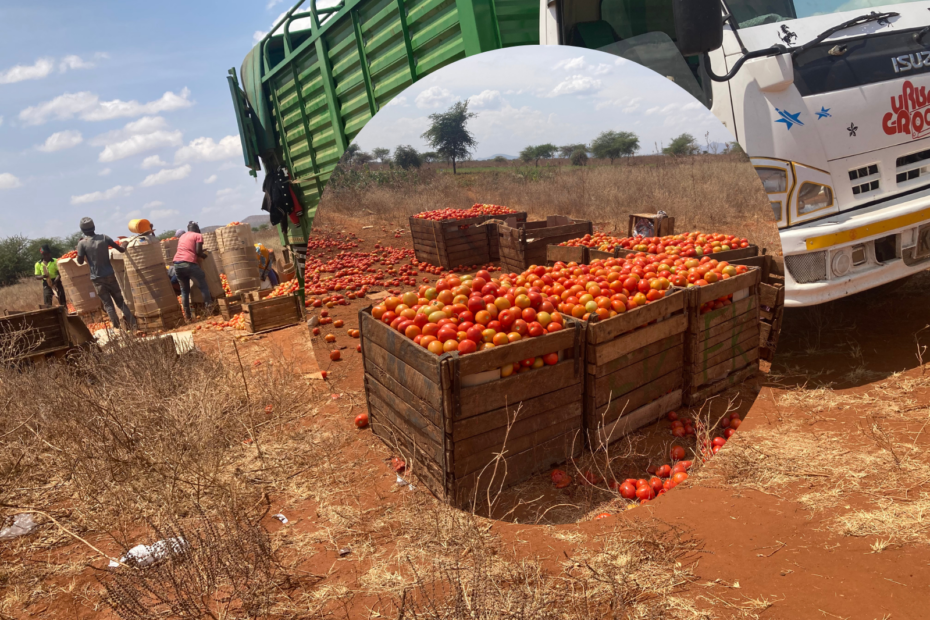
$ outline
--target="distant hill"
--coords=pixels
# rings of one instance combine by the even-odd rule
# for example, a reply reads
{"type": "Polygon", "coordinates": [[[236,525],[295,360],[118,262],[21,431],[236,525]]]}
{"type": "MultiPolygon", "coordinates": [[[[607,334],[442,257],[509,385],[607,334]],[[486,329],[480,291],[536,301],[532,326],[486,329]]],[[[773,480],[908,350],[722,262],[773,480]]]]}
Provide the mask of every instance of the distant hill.
{"type": "Polygon", "coordinates": [[[489,161],[494,159],[497,157],[503,157],[509,160],[516,160],[520,157],[506,154],[495,154],[484,158],[475,158],[476,161],[489,161]]]}

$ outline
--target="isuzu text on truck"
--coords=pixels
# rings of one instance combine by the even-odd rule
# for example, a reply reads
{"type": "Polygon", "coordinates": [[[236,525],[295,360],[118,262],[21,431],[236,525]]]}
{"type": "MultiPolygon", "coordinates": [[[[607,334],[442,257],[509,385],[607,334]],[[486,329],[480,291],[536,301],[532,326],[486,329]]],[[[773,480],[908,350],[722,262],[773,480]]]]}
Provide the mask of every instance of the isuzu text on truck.
{"type": "MultiPolygon", "coordinates": [[[[323,185],[350,140],[377,109],[414,80],[462,56],[510,45],[542,43],[581,46],[628,58],[665,75],[703,102],[733,133],[759,173],[779,225],[786,268],[787,306],[813,305],[898,281],[930,266],[930,1],[890,4],[834,0],[588,0],[504,0],[359,0],[297,13],[297,6],[247,57],[242,69],[244,94],[230,75],[247,165],[257,171],[259,158],[287,166],[301,190],[310,219],[323,185]],[[308,27],[289,33],[298,16],[308,27]],[[846,9],[853,4],[870,4],[867,9],[846,9]]],[[[289,242],[298,245],[310,227],[308,219],[285,232],[289,242]]]]}

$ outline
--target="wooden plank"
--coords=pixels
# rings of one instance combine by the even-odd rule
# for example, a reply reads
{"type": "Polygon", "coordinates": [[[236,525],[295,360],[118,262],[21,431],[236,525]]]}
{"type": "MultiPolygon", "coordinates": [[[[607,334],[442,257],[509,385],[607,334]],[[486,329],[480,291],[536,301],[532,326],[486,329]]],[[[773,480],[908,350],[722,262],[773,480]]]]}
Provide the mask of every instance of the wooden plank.
{"type": "Polygon", "coordinates": [[[574,360],[565,360],[553,366],[548,366],[498,380],[491,383],[460,389],[458,417],[465,418],[508,406],[513,408],[517,407],[520,402],[562,389],[576,383],[580,398],[582,389],[580,377],[576,375],[574,360]]]}
{"type": "Polygon", "coordinates": [[[392,408],[375,393],[369,393],[369,405],[374,408],[388,421],[396,428],[404,432],[411,440],[415,441],[418,449],[435,461],[442,468],[445,462],[445,456],[442,444],[438,444],[406,419],[403,415],[392,408]]]}
{"type": "Polygon", "coordinates": [[[454,460],[452,471],[455,479],[459,479],[470,473],[481,470],[494,459],[495,455],[505,451],[512,454],[522,452],[556,437],[572,432],[581,432],[582,422],[580,415],[539,429],[519,437],[511,437],[504,446],[496,445],[463,458],[454,460]]]}
{"type": "Polygon", "coordinates": [[[685,314],[680,314],[668,318],[655,324],[636,330],[629,334],[598,345],[589,344],[586,349],[587,362],[599,365],[604,364],[643,347],[685,331],[689,320],[685,314]]]}
{"type": "Polygon", "coordinates": [[[526,359],[574,348],[575,338],[581,336],[575,332],[581,329],[581,324],[566,317],[565,327],[561,330],[538,337],[525,339],[502,346],[458,357],[456,363],[460,377],[499,368],[508,363],[513,363],[526,359]]]}
{"type": "Polygon", "coordinates": [[[418,398],[424,401],[437,411],[441,411],[442,403],[442,389],[439,384],[421,373],[414,367],[388,352],[372,341],[366,340],[363,344],[365,356],[365,371],[376,376],[381,372],[389,376],[402,385],[418,398]]]}
{"type": "Polygon", "coordinates": [[[614,400],[671,372],[679,371],[683,366],[683,346],[679,346],[661,352],[639,363],[598,379],[592,375],[588,375],[589,383],[593,387],[592,394],[594,407],[600,407],[606,405],[609,400],[614,400]]]}
{"type": "Polygon", "coordinates": [[[759,283],[761,279],[761,271],[757,268],[750,268],[750,271],[706,286],[691,288],[695,296],[695,302],[698,306],[731,294],[759,283]]]}
{"type": "MultiPolygon", "coordinates": [[[[424,348],[417,345],[412,341],[371,316],[369,307],[360,313],[360,329],[362,338],[370,340],[399,360],[408,365],[436,385],[441,385],[440,357],[429,352],[424,348]]],[[[402,376],[394,376],[400,382],[406,384],[402,376]]]]}
{"type": "MultiPolygon", "coordinates": [[[[453,454],[456,461],[493,448],[495,452],[499,452],[505,443],[509,444],[521,437],[573,419],[579,428],[582,422],[582,401],[577,393],[574,401],[563,406],[553,408],[535,416],[525,417],[523,408],[508,432],[505,419],[505,426],[465,439],[456,439],[453,445],[453,454]]],[[[544,397],[533,400],[546,400],[544,397]]],[[[512,417],[515,412],[511,411],[509,415],[512,417]]]]}
{"type": "Polygon", "coordinates": [[[597,344],[612,340],[622,334],[662,318],[664,318],[684,309],[687,302],[687,296],[685,291],[681,289],[670,289],[664,298],[626,312],[605,320],[590,324],[587,331],[587,342],[597,344]]]}
{"type": "Polygon", "coordinates": [[[694,351],[700,351],[715,344],[721,340],[721,336],[731,335],[746,329],[746,326],[754,323],[758,323],[758,317],[752,312],[747,312],[738,316],[723,323],[718,324],[711,328],[701,332],[694,337],[694,351]]]}
{"type": "Polygon", "coordinates": [[[605,364],[599,365],[588,363],[586,367],[587,374],[599,377],[615,372],[630,365],[641,362],[645,359],[667,349],[677,346],[684,348],[684,334],[680,333],[669,337],[638,349],[628,354],[613,360],[605,364]]]}
{"type": "Polygon", "coordinates": [[[567,264],[572,262],[580,264],[587,262],[587,248],[583,246],[574,247],[554,245],[549,245],[547,248],[547,263],[552,264],[559,261],[567,264]]]}
{"type": "Polygon", "coordinates": [[[682,405],[682,389],[677,389],[619,418],[608,425],[588,430],[589,445],[593,451],[599,450],[635,431],[660,419],[669,412],[682,405]]]}
{"type": "Polygon", "coordinates": [[[438,412],[428,407],[421,409],[416,406],[413,401],[405,400],[403,393],[398,394],[379,382],[374,375],[366,373],[365,379],[368,383],[367,387],[370,391],[369,397],[376,397],[383,401],[394,412],[421,435],[433,442],[438,446],[443,446],[444,440],[444,433],[441,426],[436,425],[441,419],[438,412]]]}
{"type": "Polygon", "coordinates": [[[603,423],[612,422],[624,412],[630,412],[677,389],[681,389],[683,378],[680,370],[668,374],[621,397],[611,402],[608,408],[603,411],[586,412],[586,427],[590,428],[589,422],[603,423]]]}
{"type": "Polygon", "coordinates": [[[690,384],[692,387],[692,392],[696,388],[706,384],[715,382],[726,378],[728,374],[752,364],[759,359],[759,347],[755,346],[739,356],[728,359],[714,366],[695,373],[691,376],[690,384]]]}
{"type": "Polygon", "coordinates": [[[432,406],[429,402],[415,394],[370,360],[365,360],[364,371],[375,380],[399,397],[423,415],[439,429],[444,429],[444,417],[440,409],[432,406]]]}
{"type": "Polygon", "coordinates": [[[485,489],[490,489],[492,497],[498,489],[515,485],[526,480],[536,473],[544,471],[573,457],[580,455],[583,445],[583,440],[576,429],[555,437],[521,452],[513,453],[508,452],[496,468],[492,465],[483,472],[479,470],[453,483],[453,496],[455,505],[462,508],[479,510],[486,505],[485,489]]]}
{"type": "MultiPolygon", "coordinates": [[[[505,427],[508,421],[508,417],[513,417],[517,407],[506,407],[464,419],[457,420],[452,423],[452,437],[456,442],[497,429],[505,427]]],[[[536,398],[523,402],[520,406],[520,419],[530,418],[554,409],[567,406],[571,403],[580,400],[578,387],[573,384],[567,388],[546,394],[544,398],[536,398]]]]}
{"type": "Polygon", "coordinates": [[[730,358],[746,357],[748,352],[759,347],[759,328],[757,322],[747,330],[731,336],[704,351],[695,359],[685,364],[686,371],[695,374],[699,374],[705,369],[713,367],[730,358]]]}
{"type": "Polygon", "coordinates": [[[760,306],[764,306],[775,309],[784,305],[785,290],[784,286],[774,286],[763,282],[760,286],[760,306]]]}
{"type": "Polygon", "coordinates": [[[442,467],[423,452],[422,448],[402,430],[394,426],[382,412],[375,408],[369,407],[370,424],[373,432],[388,448],[391,454],[399,453],[407,465],[407,471],[419,477],[430,490],[440,498],[445,498],[447,493],[444,473],[442,467]]]}
{"type": "Polygon", "coordinates": [[[689,331],[693,334],[698,334],[706,331],[716,326],[731,320],[747,312],[753,312],[757,311],[757,296],[752,295],[716,310],[711,311],[703,314],[697,314],[695,320],[693,320],[689,326],[689,331]]]}
{"type": "Polygon", "coordinates": [[[758,363],[749,365],[745,368],[736,372],[726,376],[723,380],[716,382],[698,391],[687,394],[683,397],[683,402],[689,406],[698,406],[702,405],[706,399],[725,391],[731,387],[739,384],[758,373],[758,363]]]}

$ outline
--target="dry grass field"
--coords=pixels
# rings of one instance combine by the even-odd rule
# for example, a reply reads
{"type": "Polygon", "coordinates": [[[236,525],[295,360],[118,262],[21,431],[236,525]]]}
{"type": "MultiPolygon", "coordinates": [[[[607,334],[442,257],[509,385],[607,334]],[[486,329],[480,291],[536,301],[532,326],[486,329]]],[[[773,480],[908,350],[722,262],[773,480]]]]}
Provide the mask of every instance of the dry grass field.
{"type": "Polygon", "coordinates": [[[418,174],[396,174],[376,169],[385,179],[382,183],[366,182],[367,176],[347,174],[344,182],[333,182],[327,187],[317,215],[320,221],[338,223],[340,218],[365,221],[395,228],[406,228],[409,215],[438,208],[466,208],[477,202],[504,205],[528,213],[531,219],[557,214],[593,221],[600,230],[626,232],[628,214],[664,211],[676,218],[676,231],[698,230],[746,236],[771,253],[780,253],[780,244],[772,213],[758,177],[747,161],[735,155],[707,155],[687,158],[647,157],[609,163],[595,159],[584,168],[557,161],[539,165],[511,164],[491,165],[487,162],[466,162],[457,176],[433,166],[425,168],[418,174]]]}

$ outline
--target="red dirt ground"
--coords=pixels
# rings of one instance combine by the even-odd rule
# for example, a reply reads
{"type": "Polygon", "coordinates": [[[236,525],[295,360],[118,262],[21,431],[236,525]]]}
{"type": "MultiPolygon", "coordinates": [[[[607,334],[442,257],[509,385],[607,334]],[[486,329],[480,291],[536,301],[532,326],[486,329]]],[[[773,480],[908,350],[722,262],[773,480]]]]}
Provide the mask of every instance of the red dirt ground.
{"type": "MultiPolygon", "coordinates": [[[[577,545],[551,536],[553,532],[582,532],[590,540],[615,528],[619,520],[658,521],[681,527],[703,543],[696,570],[699,579],[683,594],[719,617],[741,617],[751,601],[765,599],[770,605],[758,614],[764,618],[925,618],[930,600],[930,545],[898,545],[879,553],[871,553],[872,538],[847,538],[830,529],[831,511],[811,513],[790,496],[786,497],[721,485],[687,484],[644,506],[597,521],[590,521],[590,509],[573,508],[553,527],[498,521],[492,526],[506,547],[515,549],[519,556],[538,558],[554,572],[577,545]]],[[[807,312],[789,313],[779,359],[753,403],[754,384],[743,391],[737,404],[746,421],[730,442],[752,445],[756,434],[779,429],[784,420],[804,418],[806,412],[777,405],[776,401],[808,373],[840,383],[839,395],[869,390],[871,383],[903,370],[907,376],[920,376],[913,335],[926,315],[926,296],[920,291],[922,306],[911,306],[897,324],[881,321],[882,331],[870,326],[869,317],[859,318],[851,335],[848,322],[839,333],[834,327],[813,350],[803,331],[814,321],[807,312]],[[855,339],[866,354],[852,360],[841,344],[855,339]]],[[[404,501],[405,492],[397,492],[394,473],[386,466],[391,452],[370,430],[354,431],[351,420],[365,408],[361,357],[346,330],[357,326],[357,311],[371,302],[359,300],[329,311],[347,324],[339,330],[327,324],[322,333],[336,333],[336,343],[328,346],[321,337],[311,338],[306,324],[239,340],[238,347],[245,367],[258,360],[287,364],[304,374],[316,389],[329,390],[334,397],[304,424],[351,434],[343,455],[347,462],[358,459],[353,477],[359,508],[384,515],[394,503],[404,501]],[[330,362],[329,350],[344,347],[342,361],[330,362]],[[327,371],[327,380],[316,378],[318,369],[327,371]]],[[[325,578],[317,585],[342,585],[354,590],[367,566],[350,555],[340,558],[331,545],[318,543],[300,568],[325,578]]],[[[88,570],[77,583],[67,583],[51,605],[46,602],[18,612],[17,617],[98,618],[104,610],[94,609],[76,593],[95,581],[88,570]]],[[[286,527],[268,517],[266,526],[273,532],[288,527],[292,536],[318,529],[318,505],[308,500],[284,504],[280,498],[271,497],[272,512],[283,511],[291,521],[286,527]]],[[[575,500],[582,491],[573,485],[569,494],[553,491],[545,474],[509,493],[510,501],[540,490],[544,496],[537,506],[575,500]]],[[[197,331],[196,342],[206,353],[230,354],[234,332],[197,331]]],[[[665,454],[670,438],[663,422],[644,431],[644,451],[651,455],[665,454]]],[[[366,240],[360,250],[376,242],[396,247],[409,247],[409,240],[378,229],[356,230],[366,240]]],[[[814,435],[828,431],[848,432],[854,446],[854,430],[841,419],[812,419],[805,429],[814,435]]],[[[830,486],[830,477],[817,477],[801,479],[793,490],[798,496],[830,486]]],[[[42,561],[61,562],[70,554],[91,558],[84,546],[64,547],[42,561]]],[[[370,598],[356,597],[347,610],[349,617],[368,617],[370,598]]],[[[874,325],[895,299],[891,296],[868,308],[874,325]]],[[[837,312],[862,311],[862,300],[850,302],[837,312]]],[[[913,396],[918,405],[928,407],[930,396],[925,390],[913,396]]],[[[868,498],[852,497],[846,509],[864,504],[868,498]]],[[[515,514],[516,520],[531,518],[535,512],[527,509],[515,514]]],[[[344,231],[320,229],[318,234],[337,235],[344,231]]],[[[420,484],[414,493],[429,493],[420,484]]]]}

